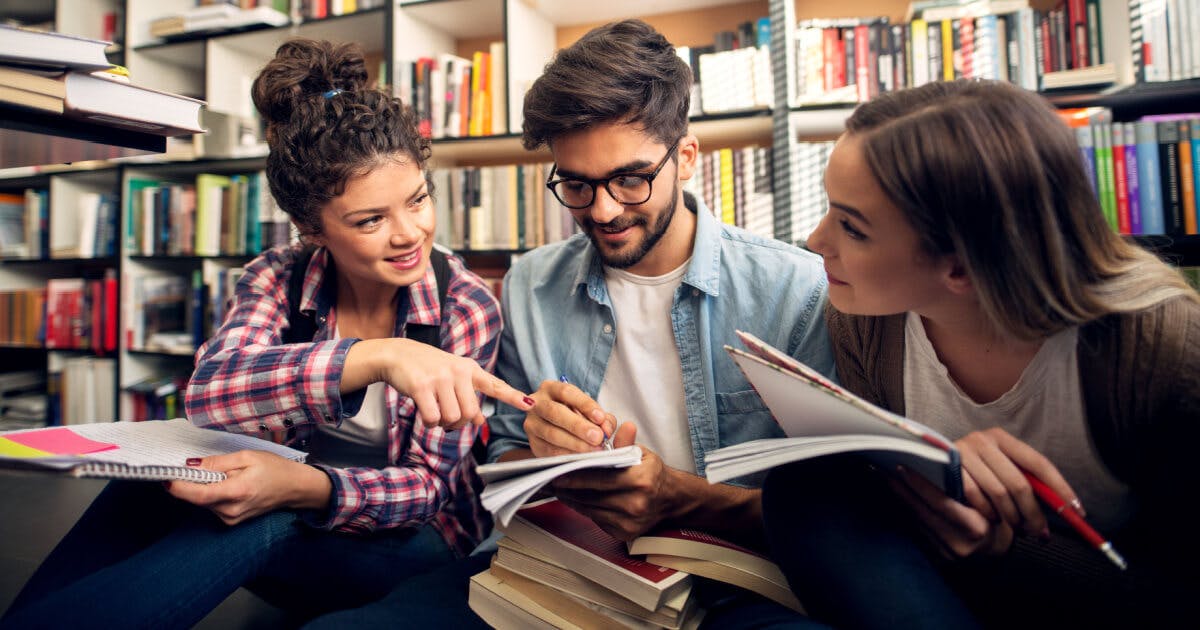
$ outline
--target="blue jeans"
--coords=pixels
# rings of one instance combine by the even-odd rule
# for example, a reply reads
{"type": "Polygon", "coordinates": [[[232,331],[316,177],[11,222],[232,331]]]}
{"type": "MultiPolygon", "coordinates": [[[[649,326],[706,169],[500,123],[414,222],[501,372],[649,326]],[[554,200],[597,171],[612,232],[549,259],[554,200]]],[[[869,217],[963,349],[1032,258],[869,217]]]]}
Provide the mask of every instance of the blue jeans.
{"type": "MultiPolygon", "coordinates": [[[[360,608],[340,611],[319,617],[303,628],[307,630],[338,630],[344,628],[359,630],[393,628],[400,626],[418,628],[451,628],[455,630],[488,629],[488,625],[470,609],[468,601],[469,581],[471,576],[488,569],[494,551],[490,550],[406,580],[397,586],[388,596],[360,608]]],[[[700,628],[725,630],[747,630],[765,628],[811,630],[826,627],[773,602],[753,594],[710,581],[699,580],[693,592],[698,604],[708,610],[700,628]]]]}
{"type": "Polygon", "coordinates": [[[771,550],[794,592],[814,618],[839,628],[862,628],[1083,627],[1131,627],[1157,617],[1181,602],[1170,584],[1140,584],[1110,566],[1100,553],[1082,543],[1072,532],[1056,533],[1048,543],[1019,535],[1007,555],[951,561],[941,556],[925,536],[910,508],[887,487],[881,474],[853,456],[832,456],[777,468],[768,475],[763,492],[764,519],[771,550]]]}
{"type": "Polygon", "coordinates": [[[206,510],[172,498],[157,484],[138,482],[111,482],[29,580],[0,623],[1,628],[53,627],[190,628],[235,590],[244,585],[300,619],[337,609],[362,605],[388,593],[402,579],[453,561],[454,553],[431,527],[380,532],[364,536],[352,536],[315,530],[303,524],[298,513],[279,510],[229,528],[206,510]]]}

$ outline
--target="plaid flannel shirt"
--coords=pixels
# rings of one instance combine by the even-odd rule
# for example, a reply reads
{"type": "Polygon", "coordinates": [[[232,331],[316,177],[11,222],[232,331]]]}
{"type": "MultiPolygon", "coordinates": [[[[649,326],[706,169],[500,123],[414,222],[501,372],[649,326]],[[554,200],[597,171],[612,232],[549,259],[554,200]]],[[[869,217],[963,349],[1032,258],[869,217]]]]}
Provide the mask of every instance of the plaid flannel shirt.
{"type": "MultiPolygon", "coordinates": [[[[281,246],[251,260],[238,284],[222,327],[197,351],[195,368],[185,399],[187,417],[196,425],[274,439],[304,450],[319,423],[337,423],[358,413],[365,392],[338,393],[347,351],[358,339],[334,339],[336,310],[319,291],[329,261],[325,250],[317,250],[305,272],[300,310],[315,314],[318,329],[311,343],[281,345],[281,333],[288,318],[287,287],[300,246],[281,246]]],[[[481,486],[470,451],[478,431],[472,424],[455,432],[427,428],[415,418],[416,409],[412,399],[387,386],[388,408],[392,411],[388,429],[388,468],[323,468],[335,488],[328,512],[308,516],[310,524],[325,529],[359,533],[431,523],[457,553],[466,554],[489,532],[492,521],[477,499],[481,486]]],[[[495,361],[502,324],[498,303],[479,277],[466,270],[460,260],[450,255],[451,279],[443,314],[438,304],[435,274],[430,265],[423,279],[410,287],[410,305],[405,324],[440,325],[440,347],[447,352],[471,358],[489,372],[495,361]]],[[[404,323],[398,322],[395,337],[404,336],[404,323]]]]}

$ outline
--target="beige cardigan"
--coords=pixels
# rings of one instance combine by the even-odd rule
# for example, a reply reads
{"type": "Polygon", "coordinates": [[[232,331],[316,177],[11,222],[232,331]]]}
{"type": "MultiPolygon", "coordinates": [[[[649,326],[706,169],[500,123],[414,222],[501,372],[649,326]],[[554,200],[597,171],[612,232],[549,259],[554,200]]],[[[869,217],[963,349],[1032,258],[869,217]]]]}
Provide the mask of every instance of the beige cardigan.
{"type": "MultiPolygon", "coordinates": [[[[1176,299],[1135,314],[1110,315],[1080,327],[1078,346],[1078,360],[1089,433],[1103,462],[1115,476],[1130,485],[1139,507],[1130,527],[1113,538],[1127,540],[1123,544],[1147,548],[1169,546],[1151,555],[1191,565],[1194,579],[1199,546],[1189,541],[1198,526],[1180,515],[1195,509],[1195,494],[1200,483],[1200,433],[1200,304],[1184,299],[1176,299]]],[[[878,317],[848,315],[827,307],[826,317],[841,383],[855,393],[898,414],[904,414],[904,314],[878,317]]]]}

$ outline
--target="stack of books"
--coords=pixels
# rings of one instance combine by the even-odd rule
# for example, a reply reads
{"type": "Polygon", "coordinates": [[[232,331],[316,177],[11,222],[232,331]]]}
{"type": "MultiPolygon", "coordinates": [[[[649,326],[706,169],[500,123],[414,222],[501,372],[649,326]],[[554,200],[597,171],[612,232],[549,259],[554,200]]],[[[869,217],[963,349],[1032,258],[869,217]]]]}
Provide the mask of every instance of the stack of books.
{"type": "Polygon", "coordinates": [[[110,42],[9,26],[0,25],[0,104],[47,115],[59,115],[95,124],[163,136],[187,135],[204,132],[199,123],[201,101],[133,84],[125,77],[113,72],[104,52],[110,42]]]}
{"type": "Polygon", "coordinates": [[[505,535],[490,569],[471,578],[469,602],[473,611],[495,628],[697,628],[703,615],[692,594],[692,576],[684,572],[648,562],[630,554],[624,543],[604,532],[586,517],[553,499],[524,506],[507,525],[499,526],[505,535]]]}
{"type": "Polygon", "coordinates": [[[703,576],[753,591],[798,611],[802,609],[777,566],[763,555],[696,530],[661,530],[626,543],[605,532],[590,519],[552,498],[523,505],[534,493],[558,475],[586,468],[622,468],[638,464],[643,456],[637,445],[617,449],[484,465],[478,470],[486,485],[480,500],[495,515],[497,526],[504,534],[490,568],[471,579],[469,604],[478,615],[496,628],[554,627],[559,628],[694,628],[703,618],[703,604],[693,592],[694,576],[703,576]]]}

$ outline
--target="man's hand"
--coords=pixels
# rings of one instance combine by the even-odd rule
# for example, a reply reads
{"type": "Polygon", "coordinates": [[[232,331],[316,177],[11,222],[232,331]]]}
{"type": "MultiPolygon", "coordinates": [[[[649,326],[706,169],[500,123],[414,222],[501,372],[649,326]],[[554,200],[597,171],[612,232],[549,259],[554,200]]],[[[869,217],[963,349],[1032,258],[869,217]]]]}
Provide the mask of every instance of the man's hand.
{"type": "Polygon", "coordinates": [[[199,468],[223,472],[228,476],[225,480],[210,485],[183,481],[172,481],[167,484],[167,491],[177,498],[209,509],[229,526],[281,508],[322,509],[328,506],[333,484],[324,472],[316,468],[266,452],[245,450],[229,454],[203,458],[198,465],[199,468]]]}
{"type": "Polygon", "coordinates": [[[544,380],[536,393],[532,394],[535,404],[525,417],[524,428],[532,453],[539,457],[591,451],[601,447],[606,433],[616,428],[616,417],[603,411],[593,399],[574,385],[557,381],[544,380]]]}
{"type": "MultiPolygon", "coordinates": [[[[560,477],[551,483],[557,497],[573,509],[589,517],[606,532],[623,541],[630,541],[652,529],[665,519],[673,516],[678,504],[674,492],[683,486],[676,477],[686,474],[667,467],[658,455],[644,446],[640,446],[644,457],[640,463],[629,468],[612,470],[583,470],[560,477]]],[[[618,430],[614,440],[615,449],[635,444],[636,428],[632,423],[624,423],[618,430]]]]}

